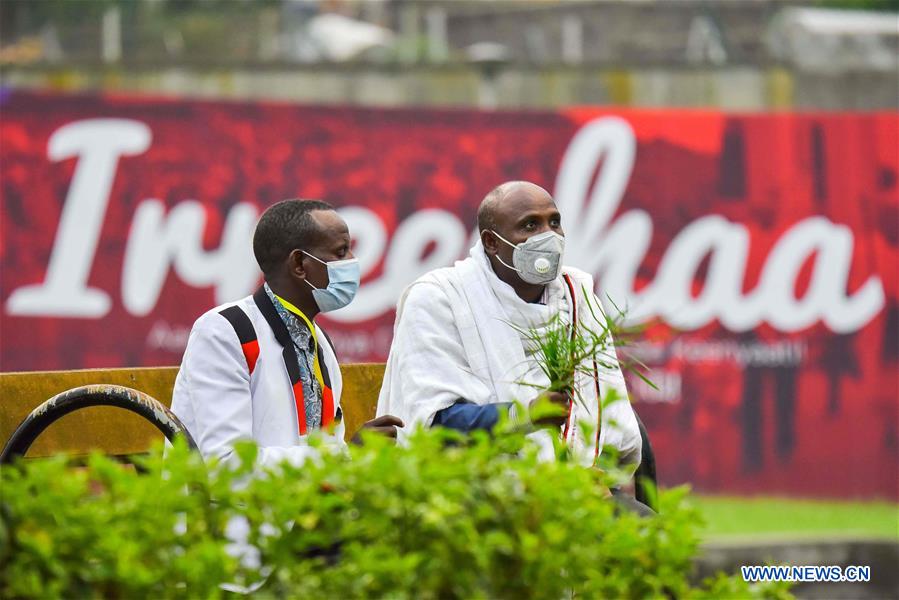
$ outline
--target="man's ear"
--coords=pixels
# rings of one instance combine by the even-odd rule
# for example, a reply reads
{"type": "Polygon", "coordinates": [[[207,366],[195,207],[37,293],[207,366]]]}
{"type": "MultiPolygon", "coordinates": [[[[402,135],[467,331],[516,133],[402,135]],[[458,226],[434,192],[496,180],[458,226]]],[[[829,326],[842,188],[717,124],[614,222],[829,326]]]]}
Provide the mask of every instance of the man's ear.
{"type": "Polygon", "coordinates": [[[302,279],[306,279],[306,273],[303,262],[304,255],[302,251],[298,249],[294,249],[289,253],[287,260],[288,271],[293,278],[302,279]]]}
{"type": "Polygon", "coordinates": [[[489,255],[495,255],[498,250],[498,242],[495,235],[487,230],[482,230],[480,233],[481,241],[486,253],[489,255]]]}

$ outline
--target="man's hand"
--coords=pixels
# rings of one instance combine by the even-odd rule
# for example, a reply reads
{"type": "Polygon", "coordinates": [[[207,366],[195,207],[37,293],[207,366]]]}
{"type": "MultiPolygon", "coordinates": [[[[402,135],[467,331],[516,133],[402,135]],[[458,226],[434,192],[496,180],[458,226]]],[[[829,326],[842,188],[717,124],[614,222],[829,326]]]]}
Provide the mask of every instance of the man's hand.
{"type": "Polygon", "coordinates": [[[365,430],[374,432],[391,438],[396,439],[397,435],[397,428],[405,426],[403,421],[397,417],[390,415],[385,415],[366,422],[359,431],[353,436],[351,443],[359,445],[362,443],[361,434],[365,430]]]}
{"type": "Polygon", "coordinates": [[[553,427],[562,427],[567,421],[571,398],[569,394],[564,392],[544,391],[529,403],[529,412],[533,423],[538,426],[553,427]]]}

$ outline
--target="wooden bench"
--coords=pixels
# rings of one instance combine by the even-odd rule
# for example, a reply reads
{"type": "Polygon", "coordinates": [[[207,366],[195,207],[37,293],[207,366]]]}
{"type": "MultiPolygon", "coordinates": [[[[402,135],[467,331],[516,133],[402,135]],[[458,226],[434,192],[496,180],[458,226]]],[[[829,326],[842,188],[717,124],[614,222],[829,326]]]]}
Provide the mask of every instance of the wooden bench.
{"type": "MultiPolygon", "coordinates": [[[[4,445],[18,426],[32,410],[53,396],[68,389],[91,384],[115,384],[139,390],[170,407],[177,367],[0,373],[0,448],[4,445]]],[[[42,457],[64,452],[80,455],[96,449],[110,455],[123,455],[147,452],[155,441],[162,441],[162,434],[146,420],[123,409],[108,407],[91,407],[66,415],[47,429],[30,448],[27,457],[42,457]]],[[[344,381],[342,404],[347,438],[351,437],[363,423],[374,417],[385,364],[348,364],[340,366],[344,381]]]]}
{"type": "MultiPolygon", "coordinates": [[[[39,372],[0,373],[0,449],[4,446],[21,422],[38,406],[57,394],[77,387],[95,384],[111,384],[137,389],[169,407],[178,367],[173,367],[39,372]]],[[[97,450],[107,455],[122,456],[147,452],[154,443],[162,441],[163,435],[147,420],[123,409],[103,406],[93,406],[67,414],[47,428],[29,448],[26,457],[44,457],[63,452],[79,456],[97,450]]],[[[341,365],[344,384],[341,401],[348,439],[367,421],[374,417],[385,367],[383,363],[341,365]]],[[[637,471],[636,499],[655,508],[654,490],[656,479],[655,460],[647,432],[638,418],[643,446],[643,459],[637,471]],[[643,481],[652,483],[648,487],[643,481]]]]}

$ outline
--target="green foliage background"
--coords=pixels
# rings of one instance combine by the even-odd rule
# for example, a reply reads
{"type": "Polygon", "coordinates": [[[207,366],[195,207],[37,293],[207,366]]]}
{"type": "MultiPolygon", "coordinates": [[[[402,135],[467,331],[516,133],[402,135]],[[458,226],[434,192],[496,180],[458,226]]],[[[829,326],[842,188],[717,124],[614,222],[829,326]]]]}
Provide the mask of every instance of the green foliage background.
{"type": "Polygon", "coordinates": [[[602,473],[569,463],[561,450],[558,462],[540,463],[521,435],[459,437],[445,430],[418,433],[407,448],[369,437],[365,446],[350,448],[348,456],[327,456],[298,468],[286,464],[263,475],[254,470],[255,447],[240,446],[239,459],[228,465],[205,466],[199,456],[178,445],[164,459],[160,450],[139,460],[139,471],[100,455],[91,457],[86,467],[76,467],[64,458],[28,461],[1,470],[0,595],[5,598],[115,597],[214,598],[225,594],[219,584],[257,585],[257,597],[380,598],[543,598],[598,597],[621,598],[788,597],[782,587],[753,587],[725,576],[696,587],[690,581],[691,559],[697,553],[699,516],[682,488],[661,493],[660,517],[644,519],[628,514],[617,515],[606,495],[602,473]],[[229,555],[225,526],[240,514],[249,524],[249,541],[258,551],[258,562],[242,562],[229,555]]]}

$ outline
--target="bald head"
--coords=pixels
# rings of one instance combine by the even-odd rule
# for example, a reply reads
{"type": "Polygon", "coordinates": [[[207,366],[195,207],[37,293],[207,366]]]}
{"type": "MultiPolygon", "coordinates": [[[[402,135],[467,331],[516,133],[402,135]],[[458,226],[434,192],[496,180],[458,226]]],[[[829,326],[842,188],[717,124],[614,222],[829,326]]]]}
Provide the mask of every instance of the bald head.
{"type": "Polygon", "coordinates": [[[510,181],[499,185],[489,192],[482,201],[479,207],[477,215],[479,231],[493,230],[497,228],[498,218],[509,212],[522,212],[531,204],[544,204],[548,203],[554,205],[553,199],[545,189],[533,183],[525,181],[510,181]]]}

